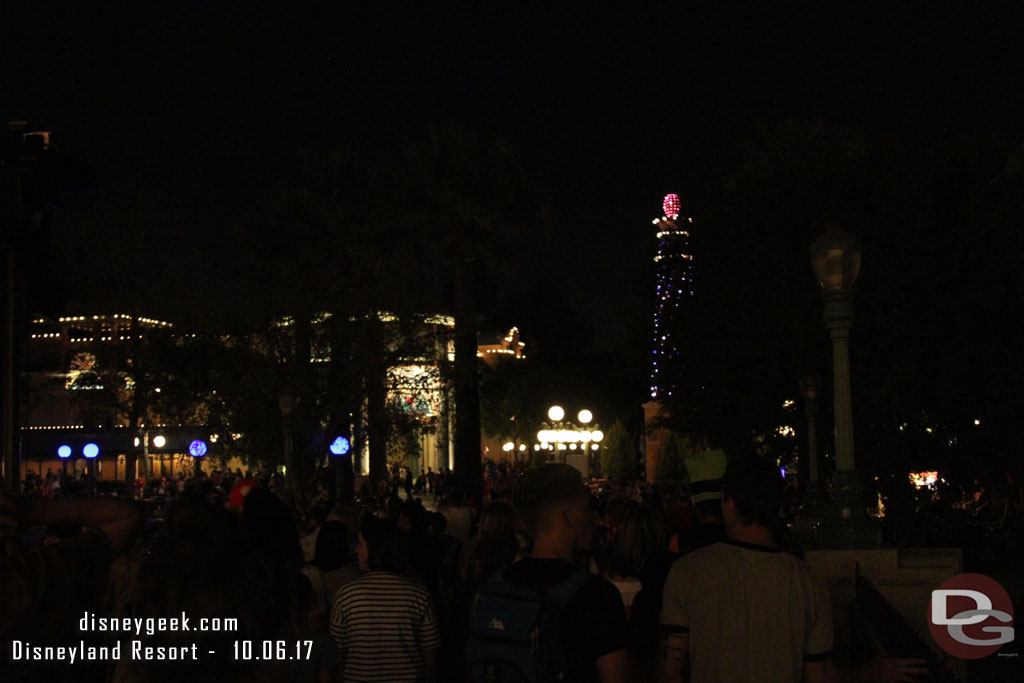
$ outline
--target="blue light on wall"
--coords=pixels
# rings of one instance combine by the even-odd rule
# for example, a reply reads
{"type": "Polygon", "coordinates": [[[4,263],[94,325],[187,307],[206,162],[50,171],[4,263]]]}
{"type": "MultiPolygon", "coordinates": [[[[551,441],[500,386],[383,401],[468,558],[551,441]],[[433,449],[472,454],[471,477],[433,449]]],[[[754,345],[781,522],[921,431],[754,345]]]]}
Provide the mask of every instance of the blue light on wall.
{"type": "Polygon", "coordinates": [[[207,444],[201,440],[193,440],[189,445],[188,449],[190,454],[194,457],[203,457],[207,452],[207,444]]]}
{"type": "Polygon", "coordinates": [[[338,436],[331,444],[329,448],[331,452],[336,455],[343,455],[350,451],[350,443],[348,439],[342,436],[338,436]]]}
{"type": "Polygon", "coordinates": [[[87,443],[83,448],[83,455],[87,458],[95,458],[99,453],[99,447],[94,443],[87,443]]]}
{"type": "Polygon", "coordinates": [[[58,456],[61,458],[69,458],[72,454],[72,448],[68,445],[61,445],[57,450],[58,456]]]}

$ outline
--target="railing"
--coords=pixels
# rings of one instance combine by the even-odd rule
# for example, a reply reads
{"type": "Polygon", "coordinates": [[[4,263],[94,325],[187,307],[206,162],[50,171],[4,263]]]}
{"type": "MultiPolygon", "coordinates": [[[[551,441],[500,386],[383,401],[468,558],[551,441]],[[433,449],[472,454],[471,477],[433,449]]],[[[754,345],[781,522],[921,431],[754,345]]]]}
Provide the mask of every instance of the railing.
{"type": "Polygon", "coordinates": [[[877,655],[904,658],[916,658],[924,660],[931,676],[924,680],[936,683],[955,683],[959,680],[938,657],[908,622],[878,590],[871,582],[860,574],[858,564],[855,581],[855,609],[861,626],[870,632],[862,634],[870,638],[877,655]]]}

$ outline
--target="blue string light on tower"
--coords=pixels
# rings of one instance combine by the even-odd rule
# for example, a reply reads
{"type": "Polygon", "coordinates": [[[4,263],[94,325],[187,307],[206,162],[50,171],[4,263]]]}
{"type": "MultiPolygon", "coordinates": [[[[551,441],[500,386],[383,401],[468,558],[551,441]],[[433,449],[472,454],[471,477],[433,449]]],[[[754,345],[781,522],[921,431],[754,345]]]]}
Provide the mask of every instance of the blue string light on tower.
{"type": "Polygon", "coordinates": [[[680,327],[676,318],[682,315],[684,301],[694,294],[693,286],[692,255],[689,248],[689,227],[693,218],[680,218],[680,200],[677,194],[669,194],[664,197],[662,208],[664,216],[653,221],[657,229],[658,248],[654,259],[656,266],[656,293],[653,330],[654,335],[651,377],[651,398],[656,400],[671,396],[680,369],[681,355],[676,338],[680,327]]]}

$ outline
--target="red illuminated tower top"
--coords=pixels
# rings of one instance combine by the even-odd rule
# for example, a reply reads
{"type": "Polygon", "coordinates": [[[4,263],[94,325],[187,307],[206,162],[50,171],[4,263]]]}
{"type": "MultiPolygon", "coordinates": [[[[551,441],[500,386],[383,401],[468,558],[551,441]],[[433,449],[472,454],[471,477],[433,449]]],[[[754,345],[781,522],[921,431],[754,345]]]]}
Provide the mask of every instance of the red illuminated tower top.
{"type": "Polygon", "coordinates": [[[662,207],[664,212],[664,216],[672,220],[677,220],[681,206],[680,200],[678,194],[670,193],[665,196],[662,207]]]}

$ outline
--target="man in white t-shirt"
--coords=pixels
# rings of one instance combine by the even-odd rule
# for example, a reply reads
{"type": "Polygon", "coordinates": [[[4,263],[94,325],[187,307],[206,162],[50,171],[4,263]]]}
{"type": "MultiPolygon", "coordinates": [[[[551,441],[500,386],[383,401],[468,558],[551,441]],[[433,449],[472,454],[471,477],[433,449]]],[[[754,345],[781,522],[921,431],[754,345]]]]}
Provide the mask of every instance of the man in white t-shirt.
{"type": "Polygon", "coordinates": [[[727,539],[687,554],[673,565],[665,585],[660,621],[665,636],[662,643],[661,676],[663,683],[679,680],[742,683],[748,681],[784,683],[790,681],[862,681],[874,683],[917,680],[929,673],[922,659],[877,658],[858,669],[837,669],[832,662],[833,626],[827,585],[810,574],[804,562],[778,547],[777,536],[782,530],[779,513],[784,484],[777,467],[762,458],[750,457],[730,462],[722,479],[722,509],[727,539]]]}
{"type": "Polygon", "coordinates": [[[666,581],[660,622],[666,634],[661,667],[663,681],[681,680],[686,671],[691,681],[791,681],[816,680],[832,656],[833,628],[827,586],[813,579],[802,561],[778,547],[774,532],[784,484],[778,469],[762,458],[743,458],[730,463],[722,480],[723,510],[727,539],[686,555],[674,564],[666,581]]]}

